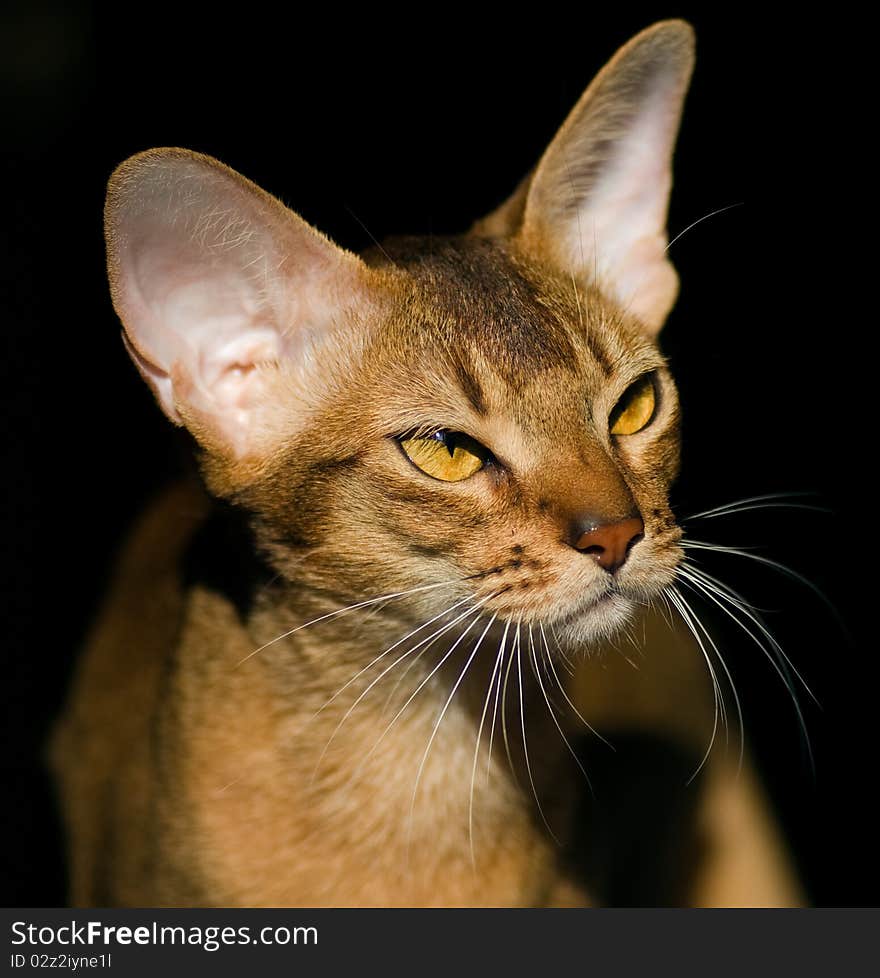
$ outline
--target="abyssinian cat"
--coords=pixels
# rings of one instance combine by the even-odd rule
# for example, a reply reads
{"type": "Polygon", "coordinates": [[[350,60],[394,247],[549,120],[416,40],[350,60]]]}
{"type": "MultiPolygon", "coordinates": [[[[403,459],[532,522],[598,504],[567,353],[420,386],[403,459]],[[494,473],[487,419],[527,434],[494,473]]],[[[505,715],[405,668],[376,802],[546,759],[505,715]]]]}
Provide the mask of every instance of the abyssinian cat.
{"type": "Polygon", "coordinates": [[[672,859],[675,884],[661,901],[708,905],[795,905],[802,899],[750,771],[712,751],[693,785],[671,774],[672,810],[638,788],[652,779],[621,766],[619,781],[630,819],[603,825],[589,812],[590,748],[602,730],[665,738],[699,759],[713,721],[712,692],[695,642],[662,618],[669,600],[688,619],[674,588],[682,563],[681,531],[667,501],[679,462],[679,404],[656,338],[678,292],[665,229],[674,142],[693,61],[693,30],[680,20],[647,28],[618,52],[585,92],[539,162],[508,201],[460,237],[392,239],[359,257],[336,246],[275,199],[213,159],[180,149],[152,149],[125,162],[110,179],[106,213],[109,278],[128,351],[167,416],[193,434],[209,499],[189,486],[173,489],[142,518],[126,551],[52,742],[52,755],[68,830],[73,901],[80,905],[369,906],[584,906],[614,900],[608,874],[649,875],[651,859],[672,859]],[[638,673],[605,644],[636,621],[647,645],[638,673]],[[638,846],[665,819],[664,841],[638,846]]]}

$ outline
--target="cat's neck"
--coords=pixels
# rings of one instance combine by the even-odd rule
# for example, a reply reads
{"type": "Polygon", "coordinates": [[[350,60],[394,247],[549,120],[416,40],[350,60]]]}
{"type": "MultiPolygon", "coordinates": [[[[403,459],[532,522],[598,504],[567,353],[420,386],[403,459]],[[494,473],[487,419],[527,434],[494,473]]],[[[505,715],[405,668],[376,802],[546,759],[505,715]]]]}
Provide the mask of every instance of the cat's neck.
{"type": "Polygon", "coordinates": [[[543,638],[523,624],[493,621],[466,603],[442,615],[414,615],[401,601],[365,605],[296,586],[263,603],[248,625],[255,651],[249,662],[271,672],[301,766],[310,765],[309,782],[321,800],[327,797],[327,778],[332,775],[333,789],[355,792],[357,784],[383,782],[383,797],[395,795],[410,819],[426,815],[429,824],[433,819],[432,807],[439,791],[447,805],[466,810],[500,802],[525,808],[544,821],[535,795],[545,807],[554,805],[551,786],[568,751],[548,700],[561,700],[559,666],[551,663],[538,644],[543,638]]]}
{"type": "Polygon", "coordinates": [[[211,770],[210,814],[240,798],[251,806],[270,780],[283,808],[292,814],[297,834],[326,855],[335,846],[350,846],[353,831],[369,858],[407,866],[418,853],[441,873],[458,863],[467,879],[495,849],[491,843],[503,826],[521,825],[520,836],[555,858],[552,834],[563,837],[571,807],[558,791],[559,783],[580,783],[546,699],[561,700],[555,675],[527,625],[495,621],[453,595],[428,602],[429,589],[398,599],[371,601],[287,581],[261,564],[239,522],[222,519],[206,526],[191,553],[189,578],[203,589],[203,599],[222,611],[199,613],[200,629],[210,616],[219,642],[225,642],[229,619],[237,619],[238,638],[222,666],[213,664],[215,643],[200,637],[205,669],[218,670],[232,699],[222,735],[234,746],[226,755],[216,750],[216,737],[204,737],[207,752],[201,763],[211,770]],[[260,745],[268,740],[280,746],[271,772],[257,773],[266,758],[260,745]],[[251,734],[271,724],[260,739],[251,734]]]}
{"type": "Polygon", "coordinates": [[[503,632],[488,631],[479,650],[470,658],[483,627],[476,626],[444,662],[455,640],[449,636],[446,645],[390,662],[393,652],[361,673],[362,669],[409,630],[398,615],[354,613],[284,634],[315,615],[312,601],[263,600],[243,622],[232,603],[202,587],[191,592],[184,658],[186,673],[196,681],[180,684],[188,699],[185,712],[169,702],[169,711],[189,726],[191,749],[182,760],[205,790],[192,797],[196,819],[210,827],[224,856],[223,875],[235,889],[241,868],[234,853],[247,844],[249,880],[275,879],[277,859],[285,859],[285,887],[270,897],[280,906],[297,891],[323,892],[329,904],[427,905],[455,879],[461,905],[497,904],[515,892],[524,904],[538,904],[561,850],[552,838],[565,839],[573,806],[558,786],[578,783],[560,769],[563,747],[525,656],[503,659],[504,673],[487,694],[503,632]],[[352,888],[351,860],[366,868],[362,889],[352,888]]]}

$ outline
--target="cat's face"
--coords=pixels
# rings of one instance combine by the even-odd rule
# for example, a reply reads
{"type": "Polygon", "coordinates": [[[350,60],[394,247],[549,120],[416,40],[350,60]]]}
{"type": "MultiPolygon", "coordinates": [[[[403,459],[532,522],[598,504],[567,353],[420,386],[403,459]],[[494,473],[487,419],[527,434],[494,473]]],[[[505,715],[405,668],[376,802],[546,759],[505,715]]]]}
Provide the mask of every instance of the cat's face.
{"type": "Polygon", "coordinates": [[[581,642],[609,634],[672,579],[680,534],[666,501],[678,464],[679,421],[675,388],[656,345],[639,324],[591,289],[579,289],[495,241],[438,240],[388,244],[378,258],[388,278],[386,298],[358,328],[362,343],[347,347],[344,371],[278,457],[271,473],[242,492],[274,562],[290,577],[342,595],[347,603],[439,582],[455,582],[423,593],[411,602],[423,617],[468,598],[499,618],[551,624],[559,637],[581,642]],[[617,419],[621,409],[635,400],[628,427],[617,419]],[[598,526],[597,545],[581,544],[583,535],[598,526]],[[613,536],[622,525],[625,538],[605,540],[602,527],[613,536]]]}
{"type": "Polygon", "coordinates": [[[673,141],[692,63],[692,33],[682,22],[666,22],[644,32],[622,49],[583,96],[540,162],[509,201],[459,239],[394,241],[361,259],[339,249],[263,192],[213,160],[178,150],[153,150],[122,165],[111,182],[106,215],[111,285],[132,356],[169,417],[192,430],[203,449],[208,485],[252,514],[260,540],[280,574],[352,602],[411,589],[417,614],[477,606],[503,620],[550,623],[559,636],[583,642],[612,632],[671,581],[679,558],[677,529],[666,498],[679,463],[677,394],[654,340],[677,292],[677,279],[665,253],[665,221],[673,141]]]}

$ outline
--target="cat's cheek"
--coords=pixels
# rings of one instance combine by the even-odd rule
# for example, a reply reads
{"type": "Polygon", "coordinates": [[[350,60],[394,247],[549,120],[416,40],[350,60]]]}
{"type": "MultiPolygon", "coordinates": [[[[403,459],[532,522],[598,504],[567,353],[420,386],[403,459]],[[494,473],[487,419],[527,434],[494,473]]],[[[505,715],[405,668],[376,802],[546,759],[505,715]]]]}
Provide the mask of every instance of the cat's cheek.
{"type": "Polygon", "coordinates": [[[649,546],[625,567],[621,575],[620,586],[626,596],[632,595],[634,600],[644,603],[658,597],[675,582],[677,568],[681,561],[683,554],[677,542],[682,532],[677,528],[666,532],[656,546],[651,546],[656,541],[649,541],[649,546]]]}
{"type": "Polygon", "coordinates": [[[625,473],[627,482],[644,517],[652,511],[666,508],[668,494],[680,471],[680,442],[678,429],[651,435],[637,435],[615,449],[615,458],[625,473]]]}

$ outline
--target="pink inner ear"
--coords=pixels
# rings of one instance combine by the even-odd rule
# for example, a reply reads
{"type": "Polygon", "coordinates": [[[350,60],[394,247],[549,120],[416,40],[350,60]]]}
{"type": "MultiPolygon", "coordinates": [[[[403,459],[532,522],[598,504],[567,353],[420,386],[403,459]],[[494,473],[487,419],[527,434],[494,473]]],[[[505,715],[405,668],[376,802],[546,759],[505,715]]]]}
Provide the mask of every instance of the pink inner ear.
{"type": "Polygon", "coordinates": [[[662,234],[636,241],[632,246],[621,271],[617,276],[613,288],[624,309],[636,317],[653,333],[660,330],[674,303],[678,292],[678,276],[673,266],[666,258],[666,235],[662,234]]]}
{"type": "MultiPolygon", "coordinates": [[[[666,255],[666,216],[671,185],[671,150],[677,126],[677,100],[669,85],[660,84],[634,117],[626,133],[616,142],[599,176],[584,197],[572,221],[555,232],[560,261],[590,278],[596,277],[599,284],[625,308],[653,329],[661,326],[677,294],[677,277],[666,255]]],[[[576,145],[564,148],[568,156],[579,152],[576,145]]],[[[589,148],[582,151],[588,159],[589,148]]]]}
{"type": "Polygon", "coordinates": [[[659,329],[677,294],[677,277],[666,254],[666,215],[671,184],[671,160],[684,98],[693,64],[693,31],[681,21],[658,23],[635,37],[605,67],[578,102],[538,164],[527,195],[520,237],[523,244],[549,257],[563,272],[594,282],[623,307],[638,316],[651,332],[659,329]]]}
{"type": "Polygon", "coordinates": [[[176,422],[198,416],[200,429],[212,428],[237,451],[244,451],[259,425],[268,373],[256,367],[299,357],[304,343],[321,336],[331,326],[337,307],[336,284],[353,296],[362,264],[325,239],[278,202],[215,161],[180,150],[152,150],[123,164],[111,181],[107,207],[108,263],[115,302],[137,364],[167,414],[176,422]]]}
{"type": "Polygon", "coordinates": [[[124,260],[127,304],[136,313],[129,331],[133,344],[151,369],[153,385],[165,411],[174,418],[180,415],[175,402],[179,395],[170,379],[175,371],[188,380],[187,398],[195,409],[213,414],[220,428],[243,423],[242,411],[251,405],[255,395],[254,365],[280,360],[283,345],[279,327],[284,323],[282,285],[257,276],[266,260],[265,255],[250,255],[237,248],[199,249],[194,242],[168,233],[172,228],[153,225],[140,238],[128,241],[124,260]]]}

